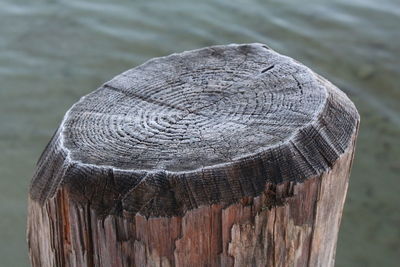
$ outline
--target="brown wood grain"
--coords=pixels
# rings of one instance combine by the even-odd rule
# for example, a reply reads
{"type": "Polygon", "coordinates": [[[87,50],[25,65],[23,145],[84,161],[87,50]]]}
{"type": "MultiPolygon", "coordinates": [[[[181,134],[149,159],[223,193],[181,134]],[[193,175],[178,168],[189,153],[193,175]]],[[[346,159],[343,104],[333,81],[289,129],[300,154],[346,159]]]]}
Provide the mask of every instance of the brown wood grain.
{"type": "Polygon", "coordinates": [[[31,184],[29,200],[28,233],[29,252],[33,266],[333,266],[336,242],[350,171],[359,121],[357,110],[344,93],[297,61],[279,54],[261,44],[247,44],[210,47],[151,60],[114,78],[92,93],[84,97],[70,109],[40,158],[31,184]]]}

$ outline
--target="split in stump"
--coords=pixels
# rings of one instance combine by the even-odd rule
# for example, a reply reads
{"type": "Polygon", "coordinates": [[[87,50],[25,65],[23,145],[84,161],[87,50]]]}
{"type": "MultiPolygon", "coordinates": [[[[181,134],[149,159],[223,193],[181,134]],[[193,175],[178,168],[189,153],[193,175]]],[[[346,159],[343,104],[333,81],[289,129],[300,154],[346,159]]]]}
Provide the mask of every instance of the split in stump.
{"type": "Polygon", "coordinates": [[[153,59],[116,77],[79,101],[70,109],[40,158],[30,189],[28,224],[28,239],[32,266],[333,266],[338,232],[354,150],[359,120],[358,112],[346,95],[326,80],[295,60],[277,53],[262,44],[247,44],[210,47],[153,59]]]}

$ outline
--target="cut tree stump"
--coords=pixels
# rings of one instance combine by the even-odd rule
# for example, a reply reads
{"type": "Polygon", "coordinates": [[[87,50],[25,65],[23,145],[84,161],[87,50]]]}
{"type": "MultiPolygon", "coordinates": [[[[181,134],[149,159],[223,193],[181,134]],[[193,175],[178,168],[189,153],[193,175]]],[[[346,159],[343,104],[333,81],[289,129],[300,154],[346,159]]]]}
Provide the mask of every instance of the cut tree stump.
{"type": "Polygon", "coordinates": [[[215,46],[153,59],[116,77],[79,101],[69,110],[39,160],[29,193],[28,238],[30,258],[33,266],[303,266],[333,266],[338,232],[346,193],[359,122],[357,110],[346,95],[326,80],[295,60],[277,53],[262,44],[215,46]]]}

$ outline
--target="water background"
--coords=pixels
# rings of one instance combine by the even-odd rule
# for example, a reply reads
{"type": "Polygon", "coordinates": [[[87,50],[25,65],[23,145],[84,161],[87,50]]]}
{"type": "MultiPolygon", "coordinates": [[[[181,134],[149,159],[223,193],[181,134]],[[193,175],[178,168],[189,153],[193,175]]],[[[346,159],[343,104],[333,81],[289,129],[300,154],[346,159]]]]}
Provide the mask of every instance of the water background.
{"type": "Polygon", "coordinates": [[[339,86],[357,105],[362,119],[355,160],[337,250],[337,266],[396,266],[400,260],[400,19],[400,0],[311,0],[307,1],[291,0],[205,0],[201,1],[189,0],[106,1],[102,0],[0,0],[0,267],[28,266],[25,231],[27,189],[37,159],[68,108],[82,96],[90,92],[112,77],[153,57],[215,44],[258,42],[266,43],[276,51],[298,59],[339,86]]]}

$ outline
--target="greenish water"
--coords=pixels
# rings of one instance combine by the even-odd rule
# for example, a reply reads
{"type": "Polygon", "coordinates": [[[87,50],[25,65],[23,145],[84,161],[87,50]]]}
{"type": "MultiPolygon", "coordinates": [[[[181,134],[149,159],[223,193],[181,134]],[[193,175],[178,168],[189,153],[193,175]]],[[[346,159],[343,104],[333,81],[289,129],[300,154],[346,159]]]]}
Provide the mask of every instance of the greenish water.
{"type": "Polygon", "coordinates": [[[335,83],[346,92],[358,107],[362,120],[355,161],[338,244],[337,266],[397,266],[400,259],[400,88],[398,80],[400,76],[400,2],[396,0],[357,0],[305,1],[287,0],[265,1],[250,0],[164,1],[94,1],[74,0],[56,1],[0,0],[0,231],[0,266],[28,266],[25,231],[27,189],[36,161],[65,112],[78,99],[114,76],[153,57],[215,44],[255,42],[263,42],[280,52],[296,58],[335,83]]]}

